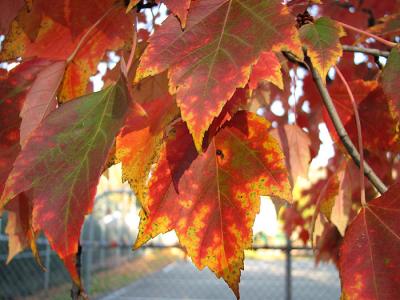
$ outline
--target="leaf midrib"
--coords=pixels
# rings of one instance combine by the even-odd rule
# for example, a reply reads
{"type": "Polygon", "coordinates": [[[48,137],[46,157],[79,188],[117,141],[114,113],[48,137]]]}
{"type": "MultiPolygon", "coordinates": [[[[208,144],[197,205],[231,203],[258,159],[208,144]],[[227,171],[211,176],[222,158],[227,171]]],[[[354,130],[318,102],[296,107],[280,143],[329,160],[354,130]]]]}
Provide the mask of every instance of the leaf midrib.
{"type": "MultiPolygon", "coordinates": [[[[67,230],[69,215],[68,211],[69,211],[72,200],[76,182],[83,169],[83,165],[86,164],[89,158],[89,153],[92,149],[95,141],[96,141],[99,134],[102,130],[102,126],[105,121],[105,117],[110,105],[114,101],[110,101],[110,94],[114,92],[114,89],[118,87],[114,85],[114,87],[108,90],[105,94],[102,100],[98,102],[98,103],[95,107],[99,106],[104,100],[106,103],[99,119],[98,125],[95,132],[89,140],[89,141],[86,145],[86,150],[83,156],[85,158],[81,160],[78,168],[76,168],[74,172],[70,174],[77,174],[73,178],[69,191],[69,195],[67,199],[67,205],[64,220],[65,232],[67,230]]],[[[66,245],[69,243],[66,241],[66,245]]],[[[89,114],[85,115],[88,116],[89,114]]]]}

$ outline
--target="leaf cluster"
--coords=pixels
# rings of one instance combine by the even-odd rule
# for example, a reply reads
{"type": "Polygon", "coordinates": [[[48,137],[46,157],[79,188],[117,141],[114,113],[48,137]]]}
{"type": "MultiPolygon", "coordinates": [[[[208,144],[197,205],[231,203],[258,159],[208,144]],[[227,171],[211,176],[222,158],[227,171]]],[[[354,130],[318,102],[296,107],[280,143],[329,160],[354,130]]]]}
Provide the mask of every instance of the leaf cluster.
{"type": "Polygon", "coordinates": [[[92,212],[99,176],[112,165],[121,162],[124,180],[129,183],[141,205],[139,233],[134,247],[138,248],[159,234],[174,230],[182,246],[199,269],[207,267],[226,282],[239,300],[240,274],[244,267],[244,250],[252,246],[254,220],[260,209],[260,196],[270,196],[274,201],[287,203],[281,212],[285,231],[314,247],[317,261],[332,260],[340,270],[343,299],[400,299],[400,201],[399,194],[400,50],[399,1],[379,1],[291,0],[284,4],[279,0],[167,0],[145,1],[99,0],[93,1],[5,0],[0,3],[0,34],[5,35],[0,54],[2,65],[16,67],[0,70],[0,212],[8,212],[9,260],[27,247],[31,248],[40,263],[35,241],[42,232],[67,267],[76,286],[82,289],[77,258],[81,229],[86,215],[92,212]],[[319,170],[309,166],[322,150],[320,132],[324,125],[332,137],[334,153],[319,170]],[[95,91],[90,78],[97,73],[99,62],[107,66],[102,90],[95,91]],[[358,169],[365,164],[366,179],[358,169]],[[379,178],[380,185],[370,178],[379,178]]]}

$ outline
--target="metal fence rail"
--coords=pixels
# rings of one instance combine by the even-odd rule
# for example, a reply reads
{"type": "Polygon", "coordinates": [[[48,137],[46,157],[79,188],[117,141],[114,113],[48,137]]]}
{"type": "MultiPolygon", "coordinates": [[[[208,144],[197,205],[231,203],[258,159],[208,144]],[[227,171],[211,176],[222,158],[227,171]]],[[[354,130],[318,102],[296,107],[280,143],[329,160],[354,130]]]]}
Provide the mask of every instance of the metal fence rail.
{"type": "MultiPolygon", "coordinates": [[[[92,298],[104,294],[110,295],[101,299],[117,299],[123,294],[109,294],[112,290],[125,286],[126,294],[131,299],[235,299],[223,281],[219,281],[207,270],[199,271],[195,269],[178,245],[166,246],[160,243],[150,244],[137,251],[131,251],[132,240],[127,240],[127,236],[135,237],[137,232],[131,232],[119,221],[102,224],[102,215],[97,212],[87,218],[81,238],[82,250],[82,273],[85,289],[92,298]]],[[[337,272],[333,266],[325,265],[318,269],[314,269],[311,249],[307,247],[292,246],[291,240],[287,240],[285,245],[255,245],[253,251],[248,253],[245,263],[245,269],[242,275],[241,288],[242,299],[275,299],[284,300],[321,299],[328,300],[339,299],[339,284],[337,272]]],[[[5,225],[0,223],[0,299],[69,299],[70,278],[62,263],[44,238],[39,238],[37,242],[40,256],[47,272],[43,272],[36,263],[31,252],[27,250],[16,257],[6,266],[8,237],[3,233],[5,225]]],[[[112,194],[131,195],[130,191],[119,190],[107,192],[97,197],[96,205],[102,205],[112,194]]]]}
{"type": "MultiPolygon", "coordinates": [[[[241,291],[241,299],[248,300],[282,300],[286,299],[307,300],[312,299],[335,300],[339,299],[340,291],[338,275],[334,266],[325,264],[315,268],[311,249],[306,247],[294,247],[290,249],[284,246],[276,246],[272,247],[264,246],[259,246],[245,259],[245,268],[242,274],[240,287],[241,291]],[[258,255],[262,257],[267,256],[267,259],[257,257],[258,255]]],[[[126,287],[103,297],[99,300],[124,299],[136,300],[155,299],[172,300],[183,299],[192,300],[205,299],[222,300],[235,299],[233,294],[222,280],[217,280],[214,275],[207,269],[199,271],[187,258],[181,257],[161,270],[138,280],[126,287]]],[[[154,245],[150,248],[156,249],[164,248],[164,246],[154,245]]]]}

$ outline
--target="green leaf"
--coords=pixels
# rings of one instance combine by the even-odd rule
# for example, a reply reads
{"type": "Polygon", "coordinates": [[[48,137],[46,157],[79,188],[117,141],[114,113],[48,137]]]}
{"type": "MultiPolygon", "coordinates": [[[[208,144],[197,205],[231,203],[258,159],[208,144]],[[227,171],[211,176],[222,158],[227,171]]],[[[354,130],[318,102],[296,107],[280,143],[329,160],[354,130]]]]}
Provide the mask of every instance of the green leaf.
{"type": "Polygon", "coordinates": [[[321,75],[322,78],[325,78],[329,70],[337,61],[342,55],[342,48],[339,39],[346,34],[345,33],[342,27],[334,21],[327,17],[322,17],[315,21],[315,23],[306,24],[300,28],[300,38],[303,44],[307,49],[307,54],[310,58],[312,63],[321,75]]]}
{"type": "Polygon", "coordinates": [[[400,48],[393,48],[390,54],[381,76],[381,81],[382,87],[384,91],[391,99],[394,103],[398,113],[400,110],[400,96],[399,92],[400,88],[400,48]]]}
{"type": "MultiPolygon", "coordinates": [[[[113,144],[116,135],[123,124],[130,101],[124,80],[120,80],[117,84],[113,85],[102,91],[79,98],[64,105],[50,114],[32,134],[15,161],[13,169],[7,181],[0,203],[0,209],[22,192],[31,190],[33,196],[32,225],[34,230],[42,230],[48,239],[53,249],[58,253],[61,258],[66,259],[77,252],[81,228],[86,214],[91,212],[97,184],[106,162],[109,151],[113,144]]],[[[70,270],[72,277],[77,281],[79,280],[75,270],[70,270]]]]}

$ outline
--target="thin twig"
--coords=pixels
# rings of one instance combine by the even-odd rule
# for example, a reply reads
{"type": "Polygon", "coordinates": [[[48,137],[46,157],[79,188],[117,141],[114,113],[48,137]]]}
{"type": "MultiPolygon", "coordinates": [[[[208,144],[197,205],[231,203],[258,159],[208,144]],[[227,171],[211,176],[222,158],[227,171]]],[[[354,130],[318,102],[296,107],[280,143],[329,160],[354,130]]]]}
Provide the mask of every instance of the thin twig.
{"type": "MultiPolygon", "coordinates": [[[[338,114],[328,91],[321,77],[308,59],[308,64],[312,74],[315,83],[318,89],[326,108],[333,123],[337,133],[346,149],[349,154],[358,167],[360,164],[360,155],[356,148],[349,137],[342,123],[338,114]]],[[[382,194],[387,191],[388,188],[386,186],[376,174],[372,169],[367,162],[365,162],[364,169],[364,173],[374,187],[382,194]]]]}
{"type": "Polygon", "coordinates": [[[293,91],[292,95],[294,100],[293,110],[294,114],[294,124],[297,125],[297,120],[298,116],[297,111],[297,107],[296,90],[297,76],[296,71],[298,70],[293,69],[294,71],[294,76],[292,78],[292,85],[293,91]]]}
{"type": "MultiPolygon", "coordinates": [[[[128,74],[130,70],[133,62],[136,50],[137,44],[137,16],[135,12],[134,17],[134,25],[132,42],[131,51],[128,59],[127,66],[127,72],[128,74]]],[[[126,75],[127,77],[127,74],[126,75]]]]}
{"type": "Polygon", "coordinates": [[[72,61],[91,32],[108,16],[111,11],[117,7],[117,4],[115,4],[107,10],[93,25],[89,28],[79,41],[77,45],[72,54],[68,57],[67,62],[68,63],[72,61]]]}
{"type": "Polygon", "coordinates": [[[380,42],[385,45],[392,48],[393,46],[394,48],[397,44],[395,43],[382,38],[374,34],[355,27],[345,23],[338,21],[337,22],[343,27],[353,31],[357,32],[375,39],[375,40],[380,42]]]}
{"type": "Polygon", "coordinates": [[[362,47],[346,45],[342,45],[342,47],[343,51],[352,52],[358,52],[370,55],[377,56],[388,57],[390,53],[389,51],[384,51],[377,49],[366,48],[362,47]]]}
{"type": "Polygon", "coordinates": [[[293,63],[297,64],[305,69],[309,69],[308,65],[304,63],[304,61],[300,59],[294,54],[288,51],[283,51],[281,52],[287,60],[293,63]]]}
{"type": "Polygon", "coordinates": [[[156,19],[155,21],[155,17],[152,7],[150,10],[152,17],[152,30],[155,31],[156,23],[155,24],[156,19]]]}
{"type": "MultiPolygon", "coordinates": [[[[82,291],[82,287],[73,280],[72,284],[71,293],[71,299],[73,300],[77,300],[81,298],[83,290],[82,291]]],[[[82,248],[80,242],[78,245],[78,251],[76,255],[76,268],[78,273],[79,279],[81,276],[81,260],[82,248]]]]}
{"type": "Polygon", "coordinates": [[[365,162],[364,159],[363,143],[362,136],[361,123],[358,111],[357,103],[356,102],[353,94],[348,83],[338,67],[335,66],[335,69],[339,77],[345,86],[353,107],[356,123],[358,142],[360,157],[360,174],[361,196],[361,203],[364,207],[368,204],[366,202],[365,191],[364,167],[365,162]]]}

